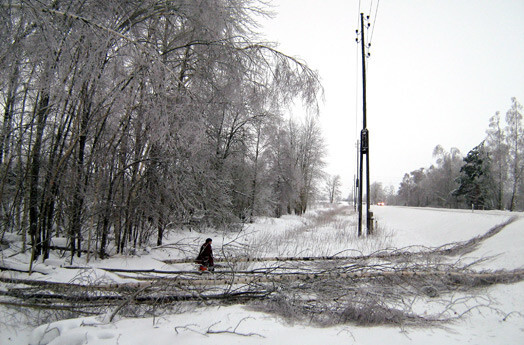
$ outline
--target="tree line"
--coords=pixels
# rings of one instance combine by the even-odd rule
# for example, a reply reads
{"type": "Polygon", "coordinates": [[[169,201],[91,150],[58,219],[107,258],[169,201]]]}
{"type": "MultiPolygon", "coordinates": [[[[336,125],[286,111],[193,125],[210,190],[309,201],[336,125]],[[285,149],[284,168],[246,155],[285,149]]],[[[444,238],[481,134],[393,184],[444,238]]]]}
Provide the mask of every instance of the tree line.
{"type": "Polygon", "coordinates": [[[499,111],[490,118],[485,139],[463,157],[459,150],[452,147],[449,152],[439,145],[435,147],[433,153],[436,163],[428,168],[421,168],[405,174],[396,194],[392,187],[384,189],[381,183],[374,183],[371,189],[371,196],[374,202],[386,200],[388,204],[398,205],[486,209],[511,210],[524,210],[524,135],[523,108],[516,98],[512,98],[511,108],[507,111],[503,119],[499,111]]]}
{"type": "Polygon", "coordinates": [[[303,213],[308,207],[323,165],[324,145],[316,115],[318,98],[322,91],[317,74],[304,63],[277,50],[271,44],[262,42],[256,31],[258,17],[267,15],[264,2],[249,0],[139,0],[108,1],[104,0],[14,0],[0,4],[0,105],[2,120],[0,131],[0,239],[7,233],[20,234],[25,250],[28,243],[33,259],[49,257],[53,237],[66,237],[71,258],[86,251],[104,258],[111,249],[119,253],[154,239],[160,245],[168,230],[184,227],[225,226],[260,215],[278,216],[288,213],[303,213]],[[283,110],[297,98],[311,111],[303,120],[285,119],[283,110]]]}

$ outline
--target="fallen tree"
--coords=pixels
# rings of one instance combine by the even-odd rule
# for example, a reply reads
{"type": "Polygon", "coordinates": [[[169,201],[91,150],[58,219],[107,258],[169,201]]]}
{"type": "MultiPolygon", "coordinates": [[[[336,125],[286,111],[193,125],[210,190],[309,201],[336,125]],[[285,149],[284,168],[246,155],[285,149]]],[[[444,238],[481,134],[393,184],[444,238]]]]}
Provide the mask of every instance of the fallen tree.
{"type": "Polygon", "coordinates": [[[490,271],[473,269],[480,263],[490,258],[482,258],[468,263],[459,255],[470,251],[481,242],[499,232],[515,219],[511,219],[493,228],[484,235],[465,242],[453,243],[436,248],[413,247],[378,251],[372,254],[347,257],[314,257],[307,260],[274,260],[269,266],[248,270],[234,269],[237,259],[233,258],[228,261],[227,269],[210,274],[199,274],[195,271],[122,269],[105,268],[127,280],[117,283],[107,278],[93,278],[88,269],[82,270],[78,277],[67,283],[0,276],[4,288],[0,292],[0,304],[19,308],[69,312],[79,314],[100,314],[110,312],[113,318],[117,315],[157,315],[163,310],[187,303],[245,303],[258,310],[274,313],[293,320],[302,320],[322,325],[329,325],[351,322],[364,325],[379,324],[416,325],[453,320],[479,308],[489,308],[504,317],[521,313],[514,311],[508,313],[499,310],[487,293],[487,287],[496,284],[509,284],[524,280],[524,269],[490,271]]]}

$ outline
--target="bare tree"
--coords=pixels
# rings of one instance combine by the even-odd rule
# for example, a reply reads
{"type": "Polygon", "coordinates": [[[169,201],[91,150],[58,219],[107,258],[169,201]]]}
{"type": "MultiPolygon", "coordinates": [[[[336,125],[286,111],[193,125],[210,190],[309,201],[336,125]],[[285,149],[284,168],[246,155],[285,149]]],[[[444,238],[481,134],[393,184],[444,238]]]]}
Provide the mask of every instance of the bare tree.
{"type": "Polygon", "coordinates": [[[310,199],[316,192],[315,187],[318,180],[322,175],[322,169],[324,165],[325,148],[320,128],[316,119],[308,116],[300,129],[298,140],[299,140],[296,153],[297,160],[296,161],[299,174],[298,187],[298,199],[295,208],[296,214],[303,214],[307,209],[310,199]]]}
{"type": "Polygon", "coordinates": [[[428,205],[444,207],[450,207],[454,205],[454,199],[452,193],[458,186],[455,179],[458,175],[463,162],[461,152],[456,148],[452,147],[448,153],[441,145],[437,145],[433,152],[433,156],[436,160],[436,166],[430,168],[428,172],[429,186],[428,184],[429,193],[428,205]]]}
{"type": "Polygon", "coordinates": [[[507,135],[506,138],[509,151],[509,163],[510,189],[510,193],[509,210],[514,210],[517,206],[516,202],[518,198],[517,194],[519,189],[524,171],[524,132],[522,110],[522,105],[514,98],[512,98],[512,107],[506,114],[506,121],[507,125],[506,130],[507,135]]]}
{"type": "MultiPolygon", "coordinates": [[[[2,231],[29,231],[34,259],[43,253],[43,259],[48,258],[52,236],[67,236],[71,258],[93,248],[104,258],[111,237],[118,252],[144,244],[153,236],[161,243],[168,227],[222,225],[240,220],[251,209],[251,214],[267,212],[276,205],[272,188],[263,188],[272,178],[269,138],[266,119],[297,97],[314,110],[321,88],[317,75],[303,62],[257,41],[255,15],[265,15],[263,2],[248,0],[217,1],[196,3],[180,0],[160,2],[154,0],[109,2],[94,0],[66,1],[13,1],[0,5],[1,48],[0,67],[1,103],[0,162],[2,231]]],[[[305,159],[300,167],[307,188],[312,189],[313,174],[305,159]]],[[[276,125],[283,120],[275,116],[276,125]]]]}
{"type": "Polygon", "coordinates": [[[325,179],[325,189],[330,203],[333,203],[339,199],[341,194],[340,187],[341,189],[341,179],[340,175],[327,175],[325,179]]]}
{"type": "Polygon", "coordinates": [[[371,184],[370,189],[370,194],[371,204],[375,204],[379,202],[384,202],[385,199],[386,201],[386,195],[383,186],[381,182],[375,182],[371,184]]]}
{"type": "Polygon", "coordinates": [[[489,152],[491,159],[491,174],[495,184],[494,197],[495,201],[494,203],[496,208],[500,210],[504,209],[504,194],[506,187],[508,172],[508,167],[507,163],[508,159],[508,147],[506,143],[506,139],[505,134],[500,122],[500,113],[496,111],[496,114],[490,118],[489,129],[485,132],[487,133],[486,144],[486,148],[489,152]]]}

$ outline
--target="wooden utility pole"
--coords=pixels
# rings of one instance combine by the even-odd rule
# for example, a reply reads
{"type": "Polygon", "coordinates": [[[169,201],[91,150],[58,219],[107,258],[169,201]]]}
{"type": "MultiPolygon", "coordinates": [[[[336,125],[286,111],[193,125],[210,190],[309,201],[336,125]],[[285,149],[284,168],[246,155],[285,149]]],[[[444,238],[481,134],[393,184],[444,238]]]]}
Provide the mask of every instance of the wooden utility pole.
{"type": "Polygon", "coordinates": [[[359,201],[358,197],[359,193],[360,185],[359,179],[360,177],[358,173],[359,169],[360,159],[359,161],[360,143],[358,139],[357,138],[356,147],[356,153],[357,169],[357,173],[355,174],[354,189],[354,199],[353,197],[354,209],[356,211],[358,211],[358,201],[359,201]]]}
{"type": "Polygon", "coordinates": [[[362,236],[362,214],[363,180],[363,156],[366,155],[366,221],[367,235],[371,234],[372,230],[371,228],[372,222],[370,211],[370,184],[369,161],[369,132],[367,128],[366,88],[366,70],[365,65],[366,55],[365,51],[366,47],[365,45],[364,24],[364,14],[360,13],[361,27],[360,33],[361,39],[362,61],[363,98],[363,129],[361,130],[360,141],[359,172],[359,182],[360,182],[358,206],[359,210],[358,229],[358,236],[362,236]]]}

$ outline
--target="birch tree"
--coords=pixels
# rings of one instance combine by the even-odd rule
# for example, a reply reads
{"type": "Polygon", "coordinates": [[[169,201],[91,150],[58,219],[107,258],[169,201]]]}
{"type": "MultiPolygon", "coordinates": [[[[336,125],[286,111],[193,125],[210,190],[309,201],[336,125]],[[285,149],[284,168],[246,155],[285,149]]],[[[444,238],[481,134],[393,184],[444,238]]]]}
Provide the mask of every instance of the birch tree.
{"type": "Polygon", "coordinates": [[[325,179],[325,188],[329,203],[333,203],[339,199],[341,194],[340,187],[341,189],[341,179],[340,175],[328,175],[325,179]]]}
{"type": "Polygon", "coordinates": [[[295,208],[295,213],[300,215],[306,211],[309,205],[311,198],[316,192],[316,183],[322,176],[322,169],[324,165],[325,148],[320,128],[317,121],[314,117],[307,117],[302,125],[300,129],[297,148],[297,159],[299,175],[298,186],[298,197],[295,208]]]}
{"type": "Polygon", "coordinates": [[[522,110],[522,105],[514,98],[512,98],[512,105],[506,114],[506,121],[507,125],[506,130],[507,136],[506,138],[509,151],[508,154],[509,161],[510,193],[510,198],[508,208],[512,211],[516,208],[517,204],[519,187],[522,183],[524,168],[524,132],[522,110]]]}
{"type": "Polygon", "coordinates": [[[500,113],[496,111],[496,114],[489,119],[489,127],[487,131],[486,146],[491,158],[491,173],[494,183],[494,203],[496,208],[500,210],[504,209],[504,199],[508,173],[508,147],[506,141],[506,136],[501,124],[500,113]]]}
{"type": "Polygon", "coordinates": [[[455,180],[458,175],[463,164],[462,156],[459,150],[453,147],[447,152],[441,145],[437,145],[434,149],[433,156],[436,160],[436,166],[431,166],[427,173],[428,183],[427,192],[429,200],[428,199],[428,204],[432,206],[448,207],[455,206],[453,200],[454,198],[452,193],[458,186],[455,180]]]}
{"type": "Polygon", "coordinates": [[[52,236],[67,237],[71,257],[94,251],[105,258],[112,240],[117,253],[142,245],[154,236],[159,245],[168,230],[186,226],[221,225],[240,220],[245,209],[264,212],[274,207],[274,198],[260,182],[270,180],[269,149],[264,143],[269,137],[260,123],[297,97],[314,110],[321,88],[316,73],[303,62],[278,51],[270,44],[260,43],[256,31],[256,15],[264,15],[264,3],[250,0],[213,1],[136,1],[64,0],[35,2],[11,1],[1,5],[1,111],[0,155],[2,231],[29,231],[34,259],[43,253],[43,259],[48,258],[52,236]]]}

